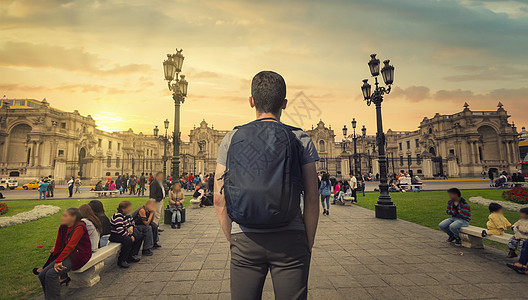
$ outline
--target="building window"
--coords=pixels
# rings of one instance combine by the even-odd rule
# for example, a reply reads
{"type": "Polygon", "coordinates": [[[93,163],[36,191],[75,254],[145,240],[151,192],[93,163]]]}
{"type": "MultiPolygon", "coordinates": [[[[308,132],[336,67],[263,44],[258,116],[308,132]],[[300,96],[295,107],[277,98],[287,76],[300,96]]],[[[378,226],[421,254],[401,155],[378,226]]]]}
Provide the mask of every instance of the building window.
{"type": "Polygon", "coordinates": [[[418,148],[419,148],[419,139],[415,139],[415,147],[418,148]]]}
{"type": "Polygon", "coordinates": [[[454,149],[450,149],[449,152],[449,153],[454,155],[455,154],[455,150],[454,149]]]}
{"type": "Polygon", "coordinates": [[[62,129],[66,129],[66,123],[64,122],[62,122],[60,126],[62,129]]]}
{"type": "Polygon", "coordinates": [[[408,149],[410,149],[410,141],[406,141],[407,150],[408,149]]]}
{"type": "Polygon", "coordinates": [[[112,141],[108,141],[108,149],[111,150],[112,148],[112,141]]]}
{"type": "Polygon", "coordinates": [[[428,131],[429,134],[432,134],[433,133],[433,129],[431,128],[429,128],[428,131]]]}
{"type": "Polygon", "coordinates": [[[324,140],[320,140],[319,143],[319,151],[321,152],[325,152],[325,144],[324,140]]]}
{"type": "Polygon", "coordinates": [[[102,147],[102,139],[98,139],[98,146],[99,148],[102,147]]]}
{"type": "Polygon", "coordinates": [[[119,151],[121,147],[121,145],[119,142],[117,145],[117,150],[119,151]]]}
{"type": "Polygon", "coordinates": [[[107,167],[111,167],[111,158],[112,157],[108,156],[107,161],[107,167]]]}
{"type": "Polygon", "coordinates": [[[416,155],[417,163],[419,166],[421,163],[421,155],[419,154],[416,155]]]}
{"type": "Polygon", "coordinates": [[[118,156],[116,159],[116,167],[119,168],[120,166],[120,159],[118,156]]]}
{"type": "Polygon", "coordinates": [[[417,172],[418,174],[422,174],[422,170],[420,169],[418,169],[417,172]]]}
{"type": "Polygon", "coordinates": [[[401,152],[402,148],[402,144],[400,141],[399,145],[399,149],[401,152]]]}
{"type": "Polygon", "coordinates": [[[58,156],[64,156],[64,150],[58,150],[58,156]]]}
{"type": "Polygon", "coordinates": [[[403,156],[400,156],[400,165],[403,166],[404,164],[404,160],[403,156]]]}

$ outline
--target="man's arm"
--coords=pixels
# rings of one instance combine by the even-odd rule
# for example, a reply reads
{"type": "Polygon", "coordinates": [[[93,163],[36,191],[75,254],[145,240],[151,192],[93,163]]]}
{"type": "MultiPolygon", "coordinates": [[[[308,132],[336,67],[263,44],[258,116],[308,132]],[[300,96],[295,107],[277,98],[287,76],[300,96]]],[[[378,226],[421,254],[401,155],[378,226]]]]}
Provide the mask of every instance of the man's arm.
{"type": "Polygon", "coordinates": [[[226,204],[224,194],[220,192],[224,184],[224,179],[223,181],[222,175],[225,171],[225,166],[221,164],[217,164],[215,173],[217,178],[219,178],[214,185],[214,204],[217,216],[220,223],[222,229],[229,243],[230,243],[231,235],[232,221],[228,215],[226,208],[226,204]]]}
{"type": "Polygon", "coordinates": [[[315,162],[311,162],[302,166],[303,179],[304,195],[304,221],[308,242],[309,249],[311,250],[314,244],[315,236],[318,223],[319,213],[319,206],[318,193],[317,182],[318,184],[315,162]]]}

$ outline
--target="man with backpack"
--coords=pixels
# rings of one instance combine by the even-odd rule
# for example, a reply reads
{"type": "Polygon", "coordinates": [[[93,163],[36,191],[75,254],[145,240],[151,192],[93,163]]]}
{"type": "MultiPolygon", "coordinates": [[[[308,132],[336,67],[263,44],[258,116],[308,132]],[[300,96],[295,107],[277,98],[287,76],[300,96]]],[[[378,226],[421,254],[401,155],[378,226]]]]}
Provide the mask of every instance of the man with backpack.
{"type": "Polygon", "coordinates": [[[286,106],[286,86],[283,78],[275,72],[264,71],[257,74],[252,80],[250,106],[256,109],[256,121],[237,127],[225,136],[219,148],[217,162],[214,200],[216,212],[222,229],[230,245],[231,251],[231,262],[230,271],[232,299],[260,299],[268,269],[271,273],[276,299],[307,299],[307,285],[311,253],[317,227],[319,212],[317,178],[315,163],[319,158],[315,147],[309,136],[300,129],[288,126],[280,122],[281,112],[286,106]],[[304,199],[304,213],[300,208],[301,193],[304,199]]]}

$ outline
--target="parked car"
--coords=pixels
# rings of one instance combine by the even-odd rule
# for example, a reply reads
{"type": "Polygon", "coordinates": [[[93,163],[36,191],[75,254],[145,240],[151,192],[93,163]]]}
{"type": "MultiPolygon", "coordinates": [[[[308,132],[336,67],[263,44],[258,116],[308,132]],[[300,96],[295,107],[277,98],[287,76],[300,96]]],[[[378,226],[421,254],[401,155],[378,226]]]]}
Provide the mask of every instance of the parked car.
{"type": "Polygon", "coordinates": [[[34,180],[34,181],[24,184],[23,187],[24,190],[33,189],[37,189],[39,186],[39,180],[34,180]]]}
{"type": "Polygon", "coordinates": [[[9,189],[14,190],[17,186],[18,188],[18,181],[14,179],[0,179],[0,190],[4,190],[9,189]]]}

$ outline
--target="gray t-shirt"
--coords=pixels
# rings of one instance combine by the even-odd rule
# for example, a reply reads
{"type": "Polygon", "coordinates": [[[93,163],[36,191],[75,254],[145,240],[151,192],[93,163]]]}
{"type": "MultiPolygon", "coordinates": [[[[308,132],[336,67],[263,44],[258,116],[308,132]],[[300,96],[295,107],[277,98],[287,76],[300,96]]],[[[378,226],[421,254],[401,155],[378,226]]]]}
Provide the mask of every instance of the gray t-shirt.
{"type": "MultiPolygon", "coordinates": [[[[233,222],[232,227],[231,234],[246,232],[254,232],[261,233],[294,230],[305,230],[304,223],[300,213],[296,218],[295,218],[286,226],[277,228],[265,229],[248,228],[233,222]]],[[[309,135],[300,129],[293,132],[302,144],[302,163],[303,165],[320,160],[316,149],[309,135]]],[[[227,154],[231,141],[232,137],[237,130],[236,128],[226,134],[221,143],[218,150],[217,163],[226,166],[227,162],[227,154]]]]}

